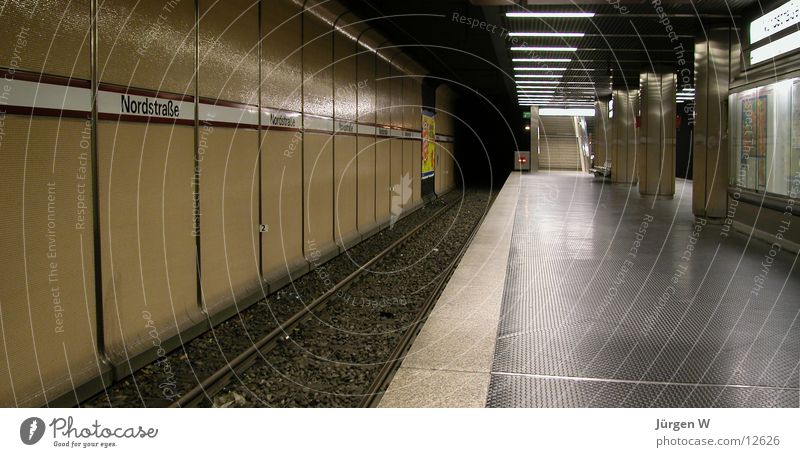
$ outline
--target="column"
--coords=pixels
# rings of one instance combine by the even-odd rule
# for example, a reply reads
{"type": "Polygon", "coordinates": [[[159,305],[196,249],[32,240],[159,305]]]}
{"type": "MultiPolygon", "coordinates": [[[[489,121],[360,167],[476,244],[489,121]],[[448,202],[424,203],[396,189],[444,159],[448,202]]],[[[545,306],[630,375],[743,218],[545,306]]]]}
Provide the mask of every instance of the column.
{"type": "Polygon", "coordinates": [[[600,167],[607,166],[607,162],[610,162],[610,156],[608,152],[611,148],[610,142],[613,137],[610,121],[608,117],[608,111],[609,99],[601,99],[595,102],[595,114],[593,126],[592,143],[595,166],[600,167]]]}
{"type": "Polygon", "coordinates": [[[668,197],[673,197],[675,188],[675,96],[676,76],[671,68],[644,71],[640,76],[640,118],[638,160],[639,191],[641,195],[668,197]]]}
{"type": "Polygon", "coordinates": [[[638,112],[638,88],[621,88],[612,90],[613,109],[614,114],[611,120],[613,139],[611,143],[612,181],[616,183],[636,183],[636,174],[635,170],[637,142],[636,116],[638,112]]]}
{"type": "Polygon", "coordinates": [[[530,133],[531,137],[530,148],[530,172],[534,172],[539,170],[539,110],[538,106],[531,106],[530,133]]]}
{"type": "Polygon", "coordinates": [[[693,213],[698,216],[713,218],[725,218],[727,208],[727,187],[729,178],[727,125],[728,121],[728,98],[730,51],[730,32],[728,28],[712,28],[706,30],[705,36],[697,36],[695,44],[695,100],[693,124],[693,196],[692,203],[693,213]]]}

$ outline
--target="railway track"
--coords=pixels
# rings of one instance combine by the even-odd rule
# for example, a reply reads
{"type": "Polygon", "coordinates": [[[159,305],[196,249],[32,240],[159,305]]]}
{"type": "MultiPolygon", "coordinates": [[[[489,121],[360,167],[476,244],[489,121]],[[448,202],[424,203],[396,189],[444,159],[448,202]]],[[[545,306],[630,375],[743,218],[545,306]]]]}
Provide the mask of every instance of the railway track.
{"type": "MultiPolygon", "coordinates": [[[[247,348],[237,356],[229,361],[171,404],[170,407],[197,407],[213,397],[228,386],[232,378],[238,378],[283,341],[287,340],[292,330],[320,312],[336,295],[349,288],[354,281],[361,277],[375,265],[456,206],[461,200],[455,200],[442,208],[403,235],[343,279],[247,348]]],[[[412,342],[424,319],[433,307],[451,272],[460,259],[480,222],[480,220],[472,230],[466,242],[444,271],[439,274],[435,285],[426,299],[415,321],[404,334],[401,343],[395,351],[392,358],[381,368],[378,379],[372,384],[362,402],[362,406],[372,406],[380,397],[380,391],[386,384],[412,342]]]]}
{"type": "Polygon", "coordinates": [[[400,342],[395,348],[391,355],[382,365],[378,374],[360,401],[359,407],[364,408],[377,407],[395,372],[399,369],[405,355],[411,348],[416,337],[436,304],[450,277],[471,243],[485,217],[487,210],[474,225],[467,239],[460,248],[457,254],[438,277],[435,284],[426,298],[413,324],[406,330],[400,342]]]}

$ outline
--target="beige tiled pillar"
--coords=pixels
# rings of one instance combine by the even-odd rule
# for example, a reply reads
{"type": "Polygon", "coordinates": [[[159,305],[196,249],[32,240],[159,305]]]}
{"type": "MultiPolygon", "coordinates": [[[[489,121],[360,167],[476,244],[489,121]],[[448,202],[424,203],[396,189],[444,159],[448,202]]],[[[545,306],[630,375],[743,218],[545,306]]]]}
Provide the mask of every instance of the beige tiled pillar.
{"type": "Polygon", "coordinates": [[[592,136],[592,144],[594,156],[594,161],[596,166],[605,166],[607,162],[611,160],[610,155],[608,154],[613,136],[610,120],[608,117],[608,99],[601,99],[595,102],[595,113],[592,136]]]}
{"type": "Polygon", "coordinates": [[[612,181],[618,183],[636,183],[636,170],[635,165],[636,161],[637,139],[636,118],[638,110],[638,88],[633,88],[613,89],[612,94],[614,116],[611,120],[613,139],[610,143],[611,147],[612,173],[612,181]]]}
{"type": "Polygon", "coordinates": [[[640,113],[639,146],[637,152],[639,191],[641,195],[648,195],[670,197],[674,195],[675,189],[675,97],[676,75],[671,69],[642,72],[640,76],[640,113]]]}
{"type": "Polygon", "coordinates": [[[705,35],[697,37],[695,47],[695,97],[693,133],[693,195],[692,206],[694,215],[715,218],[725,218],[727,209],[727,188],[729,176],[728,161],[728,108],[727,104],[729,81],[730,43],[730,30],[726,28],[712,28],[707,30],[705,35]]]}
{"type": "Polygon", "coordinates": [[[539,108],[536,106],[531,106],[530,132],[531,136],[530,151],[530,172],[539,171],[539,114],[539,108]]]}

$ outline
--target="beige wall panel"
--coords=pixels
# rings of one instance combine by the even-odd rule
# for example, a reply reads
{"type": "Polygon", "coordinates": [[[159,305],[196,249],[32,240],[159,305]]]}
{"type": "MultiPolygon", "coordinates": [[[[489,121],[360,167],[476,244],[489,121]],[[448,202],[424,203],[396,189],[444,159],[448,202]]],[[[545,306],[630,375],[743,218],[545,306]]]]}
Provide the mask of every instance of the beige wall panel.
{"type": "Polygon", "coordinates": [[[259,223],[258,204],[258,133],[254,130],[215,128],[210,132],[206,129],[200,129],[199,138],[202,155],[200,183],[202,287],[204,305],[212,312],[235,303],[259,288],[259,237],[257,229],[259,223]]]}
{"type": "Polygon", "coordinates": [[[303,14],[303,70],[305,83],[303,95],[304,109],[305,113],[327,116],[333,116],[333,99],[332,86],[333,82],[332,55],[332,39],[331,26],[319,19],[311,13],[307,12],[303,14]]]}
{"type": "Polygon", "coordinates": [[[11,68],[84,79],[90,79],[89,33],[90,21],[90,2],[86,0],[51,0],[45,3],[33,0],[3,2],[0,12],[1,25],[0,30],[0,67],[11,68]]]}
{"type": "Polygon", "coordinates": [[[442,163],[441,167],[442,175],[442,191],[445,192],[450,189],[450,168],[452,149],[452,143],[443,143],[443,150],[441,156],[442,163]]]}
{"type": "Polygon", "coordinates": [[[306,133],[304,137],[303,159],[304,163],[304,207],[305,253],[308,259],[315,249],[321,253],[326,253],[334,247],[333,222],[334,173],[333,156],[333,135],[310,133],[306,133]]]}
{"type": "MultiPolygon", "coordinates": [[[[403,202],[402,198],[403,194],[403,140],[397,139],[391,139],[390,184],[389,194],[390,200],[390,209],[391,215],[395,217],[399,216],[403,206],[403,202]]],[[[411,182],[409,178],[406,181],[409,188],[411,187],[411,182]]]]}
{"type": "Polygon", "coordinates": [[[263,134],[261,171],[262,175],[262,223],[269,227],[262,235],[262,261],[265,280],[273,280],[287,275],[294,267],[305,263],[303,255],[303,193],[302,150],[303,135],[299,132],[268,130],[263,134]]]}
{"type": "Polygon", "coordinates": [[[262,60],[263,64],[262,73],[262,102],[263,106],[297,111],[301,111],[302,59],[302,22],[301,7],[291,0],[262,0],[262,60]]]}
{"type": "Polygon", "coordinates": [[[390,217],[390,212],[391,178],[390,174],[391,160],[391,139],[380,138],[376,140],[375,162],[376,166],[376,181],[375,192],[376,203],[375,208],[377,221],[381,224],[388,222],[390,217]]]}
{"type": "Polygon", "coordinates": [[[453,114],[455,110],[454,105],[454,94],[449,86],[445,84],[440,84],[436,90],[436,133],[450,136],[454,135],[454,121],[453,114]]]}
{"type": "Polygon", "coordinates": [[[451,143],[450,148],[450,154],[447,161],[447,190],[454,189],[456,186],[457,169],[456,164],[455,145],[451,143]]]}
{"type": "Polygon", "coordinates": [[[258,20],[258,3],[251,0],[200,0],[199,50],[199,93],[201,97],[253,104],[258,104],[258,43],[259,37],[258,20]]]}
{"type": "Polygon", "coordinates": [[[362,235],[373,229],[376,225],[375,212],[376,197],[375,190],[376,177],[375,176],[375,138],[371,136],[358,136],[358,154],[357,159],[358,181],[358,230],[362,235]]]}
{"type": "Polygon", "coordinates": [[[357,46],[355,41],[340,32],[336,32],[334,35],[333,75],[334,79],[334,116],[338,119],[355,120],[357,112],[356,97],[358,85],[358,81],[356,77],[356,57],[357,46]]]}
{"type": "Polygon", "coordinates": [[[382,125],[391,125],[392,88],[393,84],[390,78],[390,63],[380,57],[376,57],[376,123],[382,125]]]}
{"type": "Polygon", "coordinates": [[[395,67],[391,67],[392,71],[391,88],[391,112],[390,125],[401,129],[403,125],[403,119],[404,109],[403,107],[404,101],[403,97],[404,79],[395,67]]]}
{"type": "Polygon", "coordinates": [[[453,188],[453,153],[454,155],[453,143],[446,142],[437,144],[438,158],[440,162],[436,179],[441,192],[446,192],[453,188]]]}
{"type": "Polygon", "coordinates": [[[359,122],[374,124],[376,121],[375,113],[376,93],[375,68],[375,62],[376,54],[360,46],[357,61],[357,79],[361,84],[358,89],[358,118],[359,122]]]}
{"type": "Polygon", "coordinates": [[[418,86],[415,80],[410,77],[403,77],[403,89],[402,104],[406,106],[403,107],[403,128],[411,129],[414,128],[416,116],[421,118],[421,114],[418,101],[414,91],[418,90],[418,86]]]}
{"type": "Polygon", "coordinates": [[[411,198],[414,203],[419,203],[422,199],[422,142],[415,140],[404,140],[411,143],[411,147],[412,159],[411,164],[414,168],[414,173],[411,175],[413,179],[413,186],[414,192],[411,198]]]}
{"type": "Polygon", "coordinates": [[[196,295],[196,258],[192,211],[193,131],[192,127],[122,122],[99,122],[98,129],[99,185],[105,333],[109,357],[118,363],[137,353],[152,347],[152,339],[148,334],[148,313],[162,340],[189,325],[190,317],[198,314],[196,295]]]}
{"type": "Polygon", "coordinates": [[[194,2],[183,1],[169,4],[154,1],[132,2],[125,0],[99,0],[98,23],[98,77],[104,82],[176,93],[193,93],[193,83],[195,55],[194,2]]]}
{"type": "Polygon", "coordinates": [[[411,85],[412,92],[410,96],[411,104],[412,105],[409,109],[410,128],[419,131],[422,129],[421,109],[422,103],[422,92],[421,82],[413,78],[411,85]]]}
{"type": "Polygon", "coordinates": [[[410,148],[412,152],[412,164],[413,170],[412,174],[413,180],[413,190],[412,201],[414,205],[421,201],[421,168],[422,152],[421,150],[422,146],[421,141],[413,140],[404,140],[404,148],[410,148]]]}
{"type": "Polygon", "coordinates": [[[442,193],[441,192],[443,180],[442,161],[442,157],[446,154],[444,150],[444,144],[436,142],[436,149],[434,161],[434,191],[438,194],[442,193]]]}
{"type": "Polygon", "coordinates": [[[39,406],[72,389],[68,372],[75,383],[81,383],[98,374],[94,337],[96,328],[94,286],[91,167],[89,145],[82,141],[87,124],[82,120],[7,115],[4,120],[5,133],[0,144],[3,166],[0,170],[0,211],[0,250],[2,257],[0,264],[0,313],[3,337],[0,341],[0,407],[39,406]]]}
{"type": "Polygon", "coordinates": [[[402,200],[404,203],[404,208],[409,207],[413,205],[413,196],[415,181],[419,181],[420,177],[414,174],[413,162],[414,158],[412,147],[413,146],[411,141],[402,141],[403,159],[403,177],[407,176],[409,185],[402,185],[402,200]]]}
{"type": "Polygon", "coordinates": [[[334,212],[335,216],[334,223],[337,244],[344,244],[357,235],[357,165],[356,161],[357,145],[357,137],[352,135],[336,135],[334,139],[335,160],[334,167],[334,212]]]}

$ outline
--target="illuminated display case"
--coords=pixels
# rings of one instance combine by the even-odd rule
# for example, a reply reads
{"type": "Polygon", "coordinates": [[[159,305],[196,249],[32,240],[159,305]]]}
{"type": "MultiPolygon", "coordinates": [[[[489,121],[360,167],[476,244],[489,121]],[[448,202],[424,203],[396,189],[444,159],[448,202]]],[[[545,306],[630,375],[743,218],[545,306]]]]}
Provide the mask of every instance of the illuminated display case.
{"type": "Polygon", "coordinates": [[[800,194],[800,78],[793,78],[732,94],[729,97],[730,152],[731,156],[730,184],[741,189],[779,196],[795,198],[800,194]]]}

